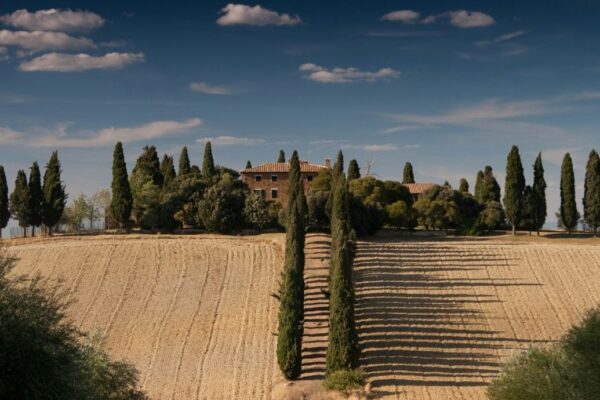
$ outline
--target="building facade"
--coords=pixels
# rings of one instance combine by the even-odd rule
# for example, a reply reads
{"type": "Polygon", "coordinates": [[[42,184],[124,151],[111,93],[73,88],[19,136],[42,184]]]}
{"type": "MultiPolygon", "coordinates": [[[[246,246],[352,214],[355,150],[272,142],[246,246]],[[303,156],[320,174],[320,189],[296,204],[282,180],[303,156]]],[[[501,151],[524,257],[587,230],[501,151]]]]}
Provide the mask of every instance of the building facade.
{"type": "MultiPolygon", "coordinates": [[[[288,198],[289,176],[289,162],[283,163],[267,163],[254,167],[245,169],[240,172],[241,178],[249,187],[253,191],[262,195],[266,201],[276,201],[286,205],[288,198]]],[[[300,166],[301,176],[305,190],[309,188],[312,181],[321,170],[331,168],[331,160],[326,158],[324,164],[314,164],[307,161],[300,161],[300,166]]]]}

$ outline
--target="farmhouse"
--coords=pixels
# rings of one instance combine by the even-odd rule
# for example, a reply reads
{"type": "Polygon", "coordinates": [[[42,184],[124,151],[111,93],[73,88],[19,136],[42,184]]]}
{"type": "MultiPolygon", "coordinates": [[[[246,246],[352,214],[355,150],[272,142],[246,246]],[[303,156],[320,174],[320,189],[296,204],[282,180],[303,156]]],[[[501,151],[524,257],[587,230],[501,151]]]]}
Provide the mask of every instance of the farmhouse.
{"type": "Polygon", "coordinates": [[[408,189],[414,201],[417,201],[424,192],[434,186],[434,184],[432,183],[412,183],[410,184],[404,184],[408,189]]]}
{"type": "MultiPolygon", "coordinates": [[[[240,172],[242,179],[253,191],[261,194],[268,201],[277,201],[283,204],[287,204],[288,186],[289,183],[288,178],[290,165],[288,161],[280,163],[267,163],[254,167],[245,169],[240,172]]],[[[300,169],[305,191],[309,186],[313,179],[321,170],[331,168],[331,159],[325,159],[323,164],[316,164],[305,161],[300,161],[300,169]]]]}

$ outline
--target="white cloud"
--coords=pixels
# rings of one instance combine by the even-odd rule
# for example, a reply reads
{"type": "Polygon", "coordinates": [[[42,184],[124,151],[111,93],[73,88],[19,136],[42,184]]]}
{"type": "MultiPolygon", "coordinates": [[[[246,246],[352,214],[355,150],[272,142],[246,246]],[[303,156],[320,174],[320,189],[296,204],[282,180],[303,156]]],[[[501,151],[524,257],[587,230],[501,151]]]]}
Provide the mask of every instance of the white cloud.
{"type": "Polygon", "coordinates": [[[446,112],[435,114],[386,114],[390,118],[402,124],[398,126],[387,129],[387,133],[413,129],[430,128],[441,126],[454,126],[513,131],[523,131],[542,130],[548,133],[562,134],[561,128],[546,126],[520,121],[519,119],[534,116],[563,112],[567,110],[569,105],[580,102],[600,99],[600,92],[589,91],[572,94],[562,95],[544,99],[509,101],[498,99],[489,99],[475,105],[458,107],[446,112]]]}
{"type": "Polygon", "coordinates": [[[52,9],[40,10],[32,13],[25,9],[15,11],[11,14],[0,16],[0,22],[18,28],[33,31],[49,31],[72,32],[86,32],[101,27],[105,21],[100,15],[87,11],[79,11],[52,9]]]}
{"type": "Polygon", "coordinates": [[[398,21],[403,23],[410,24],[418,22],[421,14],[412,10],[397,10],[399,11],[394,11],[386,14],[381,17],[381,20],[390,21],[398,21]]]}
{"type": "Polygon", "coordinates": [[[362,150],[368,152],[381,152],[394,151],[399,149],[398,145],[390,143],[385,144],[373,144],[351,145],[343,145],[340,147],[345,148],[362,150]]]}
{"type": "Polygon", "coordinates": [[[455,11],[450,11],[437,15],[429,16],[422,20],[422,23],[427,24],[434,23],[441,19],[449,19],[451,25],[460,28],[473,28],[490,26],[496,23],[490,15],[477,11],[457,10],[455,11]]]}
{"type": "Polygon", "coordinates": [[[219,146],[230,146],[234,145],[249,146],[265,143],[265,140],[260,138],[237,137],[233,136],[218,136],[216,137],[206,137],[198,139],[197,138],[197,142],[204,143],[210,141],[212,145],[219,146]]]}
{"type": "Polygon", "coordinates": [[[3,144],[14,143],[21,139],[25,135],[21,132],[19,132],[11,129],[7,127],[0,127],[0,144],[3,144]]]}
{"type": "Polygon", "coordinates": [[[130,64],[144,61],[144,57],[143,53],[108,53],[102,56],[93,56],[86,54],[77,54],[49,53],[26,62],[22,63],[18,68],[22,71],[30,72],[39,71],[68,72],[78,72],[96,69],[118,69],[130,64]]]}
{"type": "Polygon", "coordinates": [[[279,26],[286,25],[296,25],[302,22],[298,16],[291,16],[288,14],[280,14],[274,11],[262,7],[258,5],[252,7],[246,5],[229,3],[221,11],[222,15],[217,19],[217,24],[222,26],[237,25],[251,25],[258,26],[275,25],[279,26]]]}
{"type": "Polygon", "coordinates": [[[391,68],[383,68],[374,72],[365,72],[353,67],[345,68],[337,68],[330,69],[311,63],[306,63],[299,66],[299,71],[306,72],[308,73],[307,78],[311,80],[323,83],[344,83],[360,81],[375,82],[373,81],[396,79],[401,73],[391,68]]]}
{"type": "Polygon", "coordinates": [[[483,41],[479,41],[475,43],[479,47],[487,47],[491,45],[496,44],[502,43],[516,38],[525,35],[528,31],[520,30],[501,35],[491,40],[483,41]]]}
{"type": "Polygon", "coordinates": [[[97,131],[88,132],[84,136],[76,137],[69,137],[67,130],[68,124],[59,125],[54,131],[40,138],[26,138],[20,137],[22,143],[31,147],[58,147],[83,148],[109,146],[119,142],[127,143],[147,140],[158,139],[164,137],[187,132],[201,125],[204,122],[198,118],[194,118],[184,121],[156,121],[129,128],[121,128],[113,127],[107,128],[97,131]]]}
{"type": "Polygon", "coordinates": [[[18,31],[0,30],[0,46],[16,46],[34,52],[44,50],[72,50],[86,48],[93,48],[95,46],[92,40],[83,37],[77,38],[61,32],[51,32],[35,31],[31,32],[25,31],[18,31]]]}
{"type": "Polygon", "coordinates": [[[232,90],[226,87],[220,86],[212,86],[206,83],[202,82],[194,82],[190,84],[190,90],[201,93],[215,95],[229,95],[234,94],[232,90]]]}

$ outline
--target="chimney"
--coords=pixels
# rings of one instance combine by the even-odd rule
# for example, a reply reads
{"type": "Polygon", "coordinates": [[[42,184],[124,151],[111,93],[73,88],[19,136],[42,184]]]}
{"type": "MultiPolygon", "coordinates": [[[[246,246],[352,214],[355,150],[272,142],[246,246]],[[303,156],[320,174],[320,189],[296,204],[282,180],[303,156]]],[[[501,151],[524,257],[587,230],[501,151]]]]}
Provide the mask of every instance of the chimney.
{"type": "Polygon", "coordinates": [[[331,168],[331,159],[329,158],[325,158],[324,163],[324,164],[327,168],[331,168]]]}

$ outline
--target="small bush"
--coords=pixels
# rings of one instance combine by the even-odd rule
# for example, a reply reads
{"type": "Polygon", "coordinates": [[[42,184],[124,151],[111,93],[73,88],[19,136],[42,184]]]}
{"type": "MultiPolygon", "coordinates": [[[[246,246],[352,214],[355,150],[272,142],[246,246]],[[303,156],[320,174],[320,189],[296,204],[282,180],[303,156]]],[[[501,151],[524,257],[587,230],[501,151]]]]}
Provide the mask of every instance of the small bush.
{"type": "Polygon", "coordinates": [[[342,391],[346,391],[359,388],[364,385],[366,380],[364,372],[360,369],[354,369],[352,370],[339,370],[329,374],[323,383],[324,387],[330,390],[342,391]]]}

